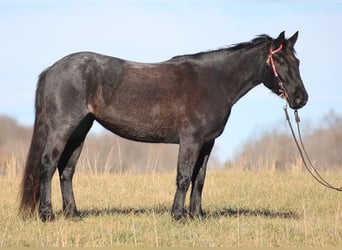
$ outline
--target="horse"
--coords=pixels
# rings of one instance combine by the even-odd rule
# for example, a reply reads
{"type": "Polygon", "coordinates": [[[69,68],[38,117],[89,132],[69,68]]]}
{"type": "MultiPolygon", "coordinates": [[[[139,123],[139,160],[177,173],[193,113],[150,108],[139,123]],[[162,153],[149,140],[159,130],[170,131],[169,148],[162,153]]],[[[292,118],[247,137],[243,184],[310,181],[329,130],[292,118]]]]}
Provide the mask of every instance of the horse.
{"type": "Polygon", "coordinates": [[[81,213],[76,208],[72,184],[72,180],[84,140],[94,121],[121,137],[141,142],[179,144],[176,183],[176,190],[170,215],[177,220],[187,216],[194,217],[203,217],[202,202],[202,194],[206,173],[207,163],[216,138],[222,134],[234,104],[252,88],[262,83],[276,95],[286,97],[290,107],[297,110],[307,104],[308,96],[300,76],[299,61],[296,57],[294,46],[298,37],[298,31],[286,40],[284,30],[276,39],[266,35],[260,35],[247,42],[236,44],[215,50],[173,57],[169,60],[158,63],[140,63],[91,52],[80,52],[68,55],[54,63],[40,74],[36,89],[34,130],[21,184],[19,214],[26,216],[36,215],[43,221],[52,221],[54,217],[51,200],[51,179],[58,168],[63,205],[63,213],[65,217],[79,217],[81,213]],[[189,210],[184,209],[185,199],[191,183],[191,189],[189,210]]]}

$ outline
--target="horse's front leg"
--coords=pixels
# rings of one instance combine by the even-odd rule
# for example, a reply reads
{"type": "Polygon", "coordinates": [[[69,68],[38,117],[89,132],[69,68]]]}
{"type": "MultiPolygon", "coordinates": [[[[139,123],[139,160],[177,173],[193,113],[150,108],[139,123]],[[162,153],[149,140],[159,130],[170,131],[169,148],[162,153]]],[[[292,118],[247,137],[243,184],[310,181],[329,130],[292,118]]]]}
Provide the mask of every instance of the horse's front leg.
{"type": "Polygon", "coordinates": [[[207,164],[211,151],[214,145],[214,140],[212,140],[204,144],[200,152],[197,163],[196,162],[195,168],[193,172],[192,179],[192,186],[190,200],[190,212],[191,216],[196,217],[201,217],[203,216],[202,205],[202,192],[206,174],[207,164]]]}
{"type": "Polygon", "coordinates": [[[192,175],[200,150],[202,146],[201,143],[195,140],[191,140],[187,139],[180,142],[179,151],[177,173],[177,181],[176,179],[177,188],[176,193],[174,199],[172,210],[172,215],[174,219],[178,220],[186,215],[184,207],[186,193],[189,187],[192,175]]]}

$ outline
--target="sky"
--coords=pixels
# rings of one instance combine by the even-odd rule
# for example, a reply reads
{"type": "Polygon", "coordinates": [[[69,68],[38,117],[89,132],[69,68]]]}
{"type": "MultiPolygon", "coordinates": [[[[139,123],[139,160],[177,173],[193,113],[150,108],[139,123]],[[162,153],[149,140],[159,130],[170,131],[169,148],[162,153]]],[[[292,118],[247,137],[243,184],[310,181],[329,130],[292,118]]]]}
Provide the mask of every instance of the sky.
{"type": "MultiPolygon", "coordinates": [[[[309,95],[309,102],[300,112],[303,128],[317,127],[327,113],[332,111],[342,116],[342,83],[340,75],[342,70],[341,60],[342,56],[342,1],[290,0],[286,1],[256,0],[243,1],[195,0],[127,0],[119,1],[89,0],[0,0],[0,115],[7,115],[13,117],[22,125],[32,125],[34,120],[34,104],[36,83],[39,75],[44,69],[68,54],[80,51],[91,51],[140,62],[160,62],[177,55],[193,53],[220,48],[232,44],[248,41],[260,34],[267,34],[276,38],[280,32],[285,31],[288,38],[299,30],[299,36],[295,49],[301,62],[300,67],[301,76],[309,95]]],[[[278,129],[290,132],[285,124],[283,109],[284,101],[273,94],[263,85],[259,85],[242,98],[234,107],[224,132],[216,141],[214,152],[215,157],[223,162],[233,157],[249,139],[257,137],[266,131],[278,129]]],[[[101,126],[97,125],[91,130],[96,133],[102,132],[101,126]]]]}

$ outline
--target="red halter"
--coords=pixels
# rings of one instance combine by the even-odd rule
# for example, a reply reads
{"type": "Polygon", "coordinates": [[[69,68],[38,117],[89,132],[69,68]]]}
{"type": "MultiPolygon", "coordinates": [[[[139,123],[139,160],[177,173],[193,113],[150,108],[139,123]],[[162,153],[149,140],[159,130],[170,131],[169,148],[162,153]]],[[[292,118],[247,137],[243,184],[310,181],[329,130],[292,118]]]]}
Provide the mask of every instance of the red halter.
{"type": "Polygon", "coordinates": [[[270,60],[271,66],[273,70],[274,75],[277,79],[279,77],[278,73],[276,69],[273,57],[273,55],[281,51],[283,47],[282,43],[277,49],[274,50],[273,51],[271,46],[270,51],[268,58],[270,60]]]}
{"type": "Polygon", "coordinates": [[[274,50],[273,51],[271,46],[270,51],[268,58],[269,62],[270,60],[271,65],[275,78],[279,79],[278,80],[278,84],[280,89],[280,96],[285,99],[288,100],[288,95],[283,83],[282,82],[279,78],[278,72],[277,72],[274,61],[273,56],[275,54],[281,51],[283,47],[282,43],[277,49],[274,50]]]}

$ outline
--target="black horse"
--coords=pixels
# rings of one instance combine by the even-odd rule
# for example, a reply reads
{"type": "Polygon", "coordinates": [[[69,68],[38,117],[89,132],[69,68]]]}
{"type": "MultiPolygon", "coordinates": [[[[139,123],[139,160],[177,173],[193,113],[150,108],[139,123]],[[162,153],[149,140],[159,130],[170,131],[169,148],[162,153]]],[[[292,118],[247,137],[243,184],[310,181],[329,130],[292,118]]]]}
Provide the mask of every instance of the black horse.
{"type": "Polygon", "coordinates": [[[275,40],[264,34],[250,41],[218,50],[174,57],[167,61],[159,63],[138,63],[89,52],[83,52],[69,55],[60,60],[40,74],[36,92],[35,108],[36,112],[33,135],[22,182],[20,212],[26,216],[34,214],[39,202],[39,216],[44,222],[54,219],[51,201],[51,178],[58,167],[65,216],[78,216],[72,186],[72,179],[85,137],[95,120],[117,135],[136,141],[179,144],[179,150],[177,174],[177,188],[172,208],[172,215],[176,220],[185,216],[184,204],[187,190],[192,182],[189,215],[194,216],[202,216],[201,198],[206,172],[206,165],[215,140],[223,131],[233,106],[241,97],[258,84],[262,83],[276,94],[286,96],[291,108],[298,109],[306,104],[308,96],[300,76],[299,61],[295,56],[294,46],[298,36],[298,31],[290,39],[285,39],[283,31],[275,40]]]}

